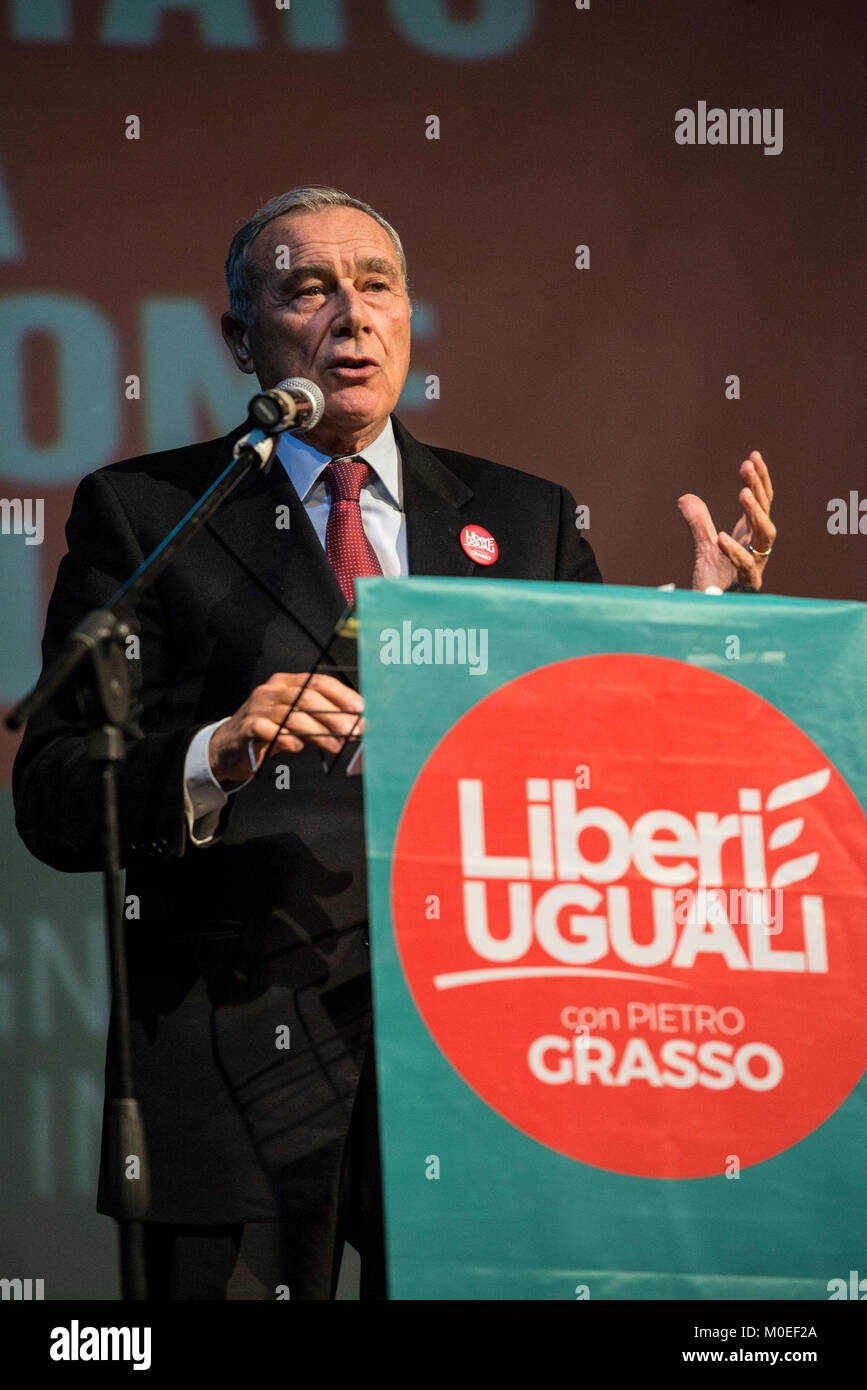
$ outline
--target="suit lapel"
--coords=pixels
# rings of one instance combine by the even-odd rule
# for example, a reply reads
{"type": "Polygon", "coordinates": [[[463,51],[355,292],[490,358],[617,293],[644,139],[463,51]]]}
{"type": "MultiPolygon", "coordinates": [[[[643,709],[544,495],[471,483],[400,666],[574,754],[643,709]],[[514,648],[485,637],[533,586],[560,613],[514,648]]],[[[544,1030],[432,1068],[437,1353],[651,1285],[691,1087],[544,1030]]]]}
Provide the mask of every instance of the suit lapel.
{"type": "MultiPolygon", "coordinates": [[[[345,597],[298,495],[279,459],[275,457],[267,474],[257,471],[247,476],[207,525],[243,566],[318,644],[324,644],[347,605],[345,597]],[[278,508],[288,508],[289,525],[285,525],[286,512],[278,512],[278,508]]],[[[227,437],[229,452],[240,430],[227,437]]]]}
{"type": "Polygon", "coordinates": [[[461,509],[473,497],[473,491],[428,448],[413,437],[396,417],[391,417],[403,464],[403,505],[406,518],[409,574],[469,577],[476,567],[460,546],[459,534],[468,517],[461,509]]]}
{"type": "MultiPolygon", "coordinates": [[[[257,470],[246,477],[207,525],[234,557],[319,644],[325,643],[345,608],[345,599],[324,550],[302,504],[279,459],[275,458],[267,475],[257,470]],[[277,527],[278,507],[288,508],[289,526],[277,527]]],[[[459,535],[467,515],[460,510],[473,495],[472,489],[408,432],[396,417],[391,417],[402,458],[403,506],[406,518],[409,574],[468,577],[477,568],[461,548],[459,535]]],[[[244,427],[240,427],[221,442],[220,450],[223,467],[244,427]]]]}

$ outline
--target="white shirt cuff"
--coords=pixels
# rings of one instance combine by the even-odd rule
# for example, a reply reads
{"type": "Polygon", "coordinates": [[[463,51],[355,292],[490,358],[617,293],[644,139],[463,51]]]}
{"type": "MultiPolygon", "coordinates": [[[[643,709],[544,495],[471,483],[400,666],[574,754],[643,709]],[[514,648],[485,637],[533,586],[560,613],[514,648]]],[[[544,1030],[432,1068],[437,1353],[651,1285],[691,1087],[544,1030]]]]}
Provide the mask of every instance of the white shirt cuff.
{"type": "Polygon", "coordinates": [[[212,734],[227,719],[221,719],[199,730],[193,738],[188,748],[184,766],[184,806],[190,840],[195,846],[204,846],[213,843],[222,808],[226,805],[229,796],[247,784],[253,777],[232,787],[228,793],[214,777],[210,766],[209,747],[212,734]]]}

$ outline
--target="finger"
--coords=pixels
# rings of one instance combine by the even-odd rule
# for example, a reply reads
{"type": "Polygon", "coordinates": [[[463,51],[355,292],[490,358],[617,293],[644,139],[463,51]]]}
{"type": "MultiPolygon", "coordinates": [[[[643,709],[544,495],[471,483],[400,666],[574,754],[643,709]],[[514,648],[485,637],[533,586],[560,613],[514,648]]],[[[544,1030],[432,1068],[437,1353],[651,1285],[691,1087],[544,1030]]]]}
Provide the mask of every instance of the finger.
{"type": "Polygon", "coordinates": [[[278,697],[291,704],[301,689],[321,691],[336,708],[352,711],[361,711],[364,706],[363,697],[343,681],[323,673],[316,672],[311,675],[307,673],[275,673],[260,688],[269,698],[278,697]]]}
{"type": "Polygon", "coordinates": [[[307,689],[299,697],[299,691],[290,687],[282,687],[276,682],[255,691],[248,712],[258,729],[270,729],[270,733],[255,734],[269,745],[279,729],[296,737],[296,743],[291,745],[280,744],[281,748],[300,751],[308,741],[317,743],[322,747],[336,753],[341,751],[346,737],[360,734],[363,721],[358,713],[351,711],[340,711],[333,707],[324,710],[321,703],[327,699],[320,691],[307,689]],[[275,695],[283,697],[275,701],[275,695]]]}
{"type": "Polygon", "coordinates": [[[342,741],[320,721],[296,708],[290,713],[288,707],[280,706],[273,710],[272,716],[266,721],[274,731],[278,728],[296,740],[297,746],[296,751],[300,751],[308,742],[314,742],[334,752],[339,752],[342,746],[342,741]]]}
{"type": "MultiPolygon", "coordinates": [[[[354,731],[359,722],[363,723],[361,714],[355,709],[348,710],[339,708],[320,690],[308,687],[296,701],[291,702],[295,711],[314,716],[336,733],[345,736],[354,731]]],[[[273,709],[271,717],[282,718],[283,710],[273,709]]]]}
{"type": "Polygon", "coordinates": [[[296,709],[290,717],[291,723],[287,720],[287,727],[291,727],[292,733],[300,737],[304,743],[310,742],[334,752],[339,752],[343,745],[343,739],[336,736],[334,732],[323,722],[309,714],[300,711],[296,709]]]}
{"type": "Polygon", "coordinates": [[[247,706],[247,712],[251,714],[264,714],[278,722],[285,722],[289,711],[302,710],[334,716],[333,726],[338,733],[346,732],[359,717],[363,702],[358,695],[351,705],[338,706],[319,687],[288,684],[284,684],[272,677],[271,681],[254,691],[247,706]],[[342,720],[351,722],[345,724],[336,721],[338,715],[342,720]]]}
{"type": "MultiPolygon", "coordinates": [[[[755,551],[765,551],[772,548],[777,534],[776,529],[767,514],[758,503],[752,491],[746,488],[739,495],[739,497],[750,532],[749,538],[743,538],[743,544],[752,544],[755,551]]],[[[767,560],[767,556],[757,558],[767,560]]]]}
{"type": "Polygon", "coordinates": [[[765,478],[770,482],[767,470],[763,464],[763,474],[759,469],[756,459],[760,459],[761,455],[755,454],[742,463],[740,469],[740,474],[746,484],[750,487],[758,502],[765,512],[769,512],[772,496],[765,484],[765,478]]]}
{"type": "MultiPolygon", "coordinates": [[[[360,693],[337,678],[322,672],[315,672],[311,677],[307,688],[321,691],[336,707],[341,709],[360,712],[364,707],[364,701],[360,693]]],[[[303,684],[306,677],[296,677],[303,684]]]]}
{"type": "MultiPolygon", "coordinates": [[[[357,735],[360,716],[354,713],[302,707],[298,705],[290,712],[288,707],[278,706],[271,711],[272,724],[282,723],[285,728],[306,741],[315,743],[334,752],[340,752],[346,738],[353,734],[357,735]]],[[[314,692],[313,699],[321,701],[324,697],[314,692]]]]}
{"type": "Polygon", "coordinates": [[[341,713],[336,714],[322,710],[300,711],[296,710],[291,717],[291,726],[293,730],[317,742],[323,742],[339,750],[350,735],[359,736],[360,715],[341,713]]]}
{"type": "Polygon", "coordinates": [[[750,459],[754,464],[763,484],[768,501],[768,506],[766,510],[770,510],[770,505],[773,500],[774,493],[769,471],[761,453],[758,451],[753,451],[750,456],[750,459]]]}
{"type": "Polygon", "coordinates": [[[755,590],[761,587],[761,565],[751,553],[741,545],[728,533],[720,532],[718,538],[718,546],[737,570],[739,581],[743,583],[749,582],[755,590]]]}
{"type": "Polygon", "coordinates": [[[257,757],[273,743],[274,749],[278,747],[297,752],[303,749],[304,741],[295,733],[285,728],[281,728],[281,724],[265,715],[260,714],[252,717],[242,726],[241,743],[252,741],[259,746],[255,751],[257,757]]]}
{"type": "Polygon", "coordinates": [[[696,545],[715,545],[717,541],[717,533],[707,506],[702,499],[693,494],[685,494],[678,498],[678,508],[689,526],[696,545]]]}

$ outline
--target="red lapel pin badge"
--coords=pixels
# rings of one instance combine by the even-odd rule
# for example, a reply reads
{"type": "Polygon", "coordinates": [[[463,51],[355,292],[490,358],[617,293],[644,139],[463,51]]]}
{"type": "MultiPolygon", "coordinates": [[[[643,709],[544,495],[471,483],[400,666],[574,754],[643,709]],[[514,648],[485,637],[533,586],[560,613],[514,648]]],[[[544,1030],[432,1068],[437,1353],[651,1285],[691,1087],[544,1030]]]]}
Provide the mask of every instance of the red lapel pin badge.
{"type": "Polygon", "coordinates": [[[475,524],[469,524],[463,528],[460,534],[460,544],[467,556],[477,564],[490,565],[496,561],[498,556],[498,546],[493,536],[484,528],[475,524]]]}

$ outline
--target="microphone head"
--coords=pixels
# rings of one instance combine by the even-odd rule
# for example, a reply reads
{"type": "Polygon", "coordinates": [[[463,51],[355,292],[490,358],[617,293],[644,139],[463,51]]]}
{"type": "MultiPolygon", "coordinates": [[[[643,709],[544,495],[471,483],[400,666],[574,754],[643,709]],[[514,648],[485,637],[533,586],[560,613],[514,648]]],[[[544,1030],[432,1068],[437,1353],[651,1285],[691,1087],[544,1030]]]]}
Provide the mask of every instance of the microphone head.
{"type": "Polygon", "coordinates": [[[280,381],[269,389],[299,392],[304,394],[309,399],[311,407],[310,413],[307,419],[303,424],[292,429],[290,433],[300,433],[308,431],[316,426],[323,416],[325,404],[323,394],[318,385],[308,379],[300,378],[288,378],[280,381]]]}

